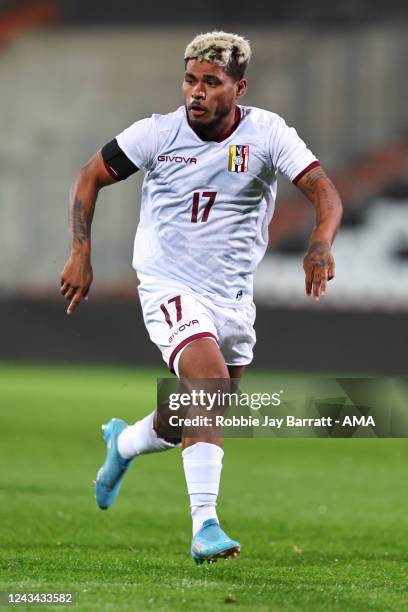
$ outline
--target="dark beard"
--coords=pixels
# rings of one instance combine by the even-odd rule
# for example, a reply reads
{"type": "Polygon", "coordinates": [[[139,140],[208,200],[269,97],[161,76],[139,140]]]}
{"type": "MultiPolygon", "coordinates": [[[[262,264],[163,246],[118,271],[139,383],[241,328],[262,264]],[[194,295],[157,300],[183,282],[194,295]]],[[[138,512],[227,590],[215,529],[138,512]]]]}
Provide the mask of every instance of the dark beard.
{"type": "Polygon", "coordinates": [[[221,111],[211,122],[207,123],[202,122],[198,121],[193,121],[190,119],[186,110],[188,122],[197,135],[203,140],[214,140],[221,136],[221,124],[231,111],[232,107],[224,111],[221,111]]]}

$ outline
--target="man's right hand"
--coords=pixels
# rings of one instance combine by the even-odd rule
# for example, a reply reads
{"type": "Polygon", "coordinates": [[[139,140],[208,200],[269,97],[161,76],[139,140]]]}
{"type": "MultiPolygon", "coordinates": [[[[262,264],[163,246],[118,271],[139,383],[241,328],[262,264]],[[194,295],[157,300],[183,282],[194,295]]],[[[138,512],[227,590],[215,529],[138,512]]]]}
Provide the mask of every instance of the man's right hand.
{"type": "Polygon", "coordinates": [[[87,296],[93,279],[93,272],[89,257],[82,254],[71,254],[65,265],[61,275],[61,286],[60,290],[61,294],[66,299],[70,301],[66,314],[70,316],[82,299],[87,300],[87,296]]]}

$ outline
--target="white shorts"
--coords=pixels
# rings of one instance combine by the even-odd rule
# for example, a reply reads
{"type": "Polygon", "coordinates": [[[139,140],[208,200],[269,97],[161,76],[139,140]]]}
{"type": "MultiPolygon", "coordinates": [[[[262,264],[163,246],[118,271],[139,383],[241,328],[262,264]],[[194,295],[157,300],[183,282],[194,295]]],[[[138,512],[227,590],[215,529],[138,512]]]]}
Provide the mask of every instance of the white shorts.
{"type": "Polygon", "coordinates": [[[140,283],[138,288],[145,324],[151,340],[158,346],[168,367],[178,375],[178,363],[182,350],[191,342],[197,339],[208,337],[217,342],[227,365],[237,366],[250,364],[253,358],[253,350],[256,340],[254,325],[256,310],[253,302],[234,307],[214,305],[208,298],[194,293],[188,288],[170,281],[139,275],[140,283]]]}

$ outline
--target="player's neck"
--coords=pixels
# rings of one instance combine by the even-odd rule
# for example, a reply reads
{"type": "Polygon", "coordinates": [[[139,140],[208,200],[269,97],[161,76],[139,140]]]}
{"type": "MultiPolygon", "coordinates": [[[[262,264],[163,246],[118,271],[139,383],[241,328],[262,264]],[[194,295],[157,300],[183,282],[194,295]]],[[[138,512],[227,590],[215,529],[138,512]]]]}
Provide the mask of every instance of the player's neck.
{"type": "Polygon", "coordinates": [[[235,131],[239,124],[241,119],[241,112],[238,106],[235,106],[231,111],[231,113],[226,117],[222,123],[214,127],[210,126],[208,130],[204,129],[195,129],[192,125],[191,127],[202,140],[212,140],[217,142],[221,142],[230,136],[235,131]]]}

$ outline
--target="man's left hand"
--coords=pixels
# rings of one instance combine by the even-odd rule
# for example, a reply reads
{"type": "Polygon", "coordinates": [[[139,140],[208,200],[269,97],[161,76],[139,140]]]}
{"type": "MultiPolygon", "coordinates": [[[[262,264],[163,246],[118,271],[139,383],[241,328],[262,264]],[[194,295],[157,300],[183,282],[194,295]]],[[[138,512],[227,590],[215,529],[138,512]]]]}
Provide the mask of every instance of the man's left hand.
{"type": "Polygon", "coordinates": [[[304,258],[303,266],[305,273],[305,283],[306,293],[309,297],[313,293],[314,300],[318,301],[321,296],[325,295],[327,288],[327,282],[333,278],[335,274],[335,264],[334,259],[331,253],[331,247],[328,242],[316,241],[311,243],[307,252],[304,258]]]}

